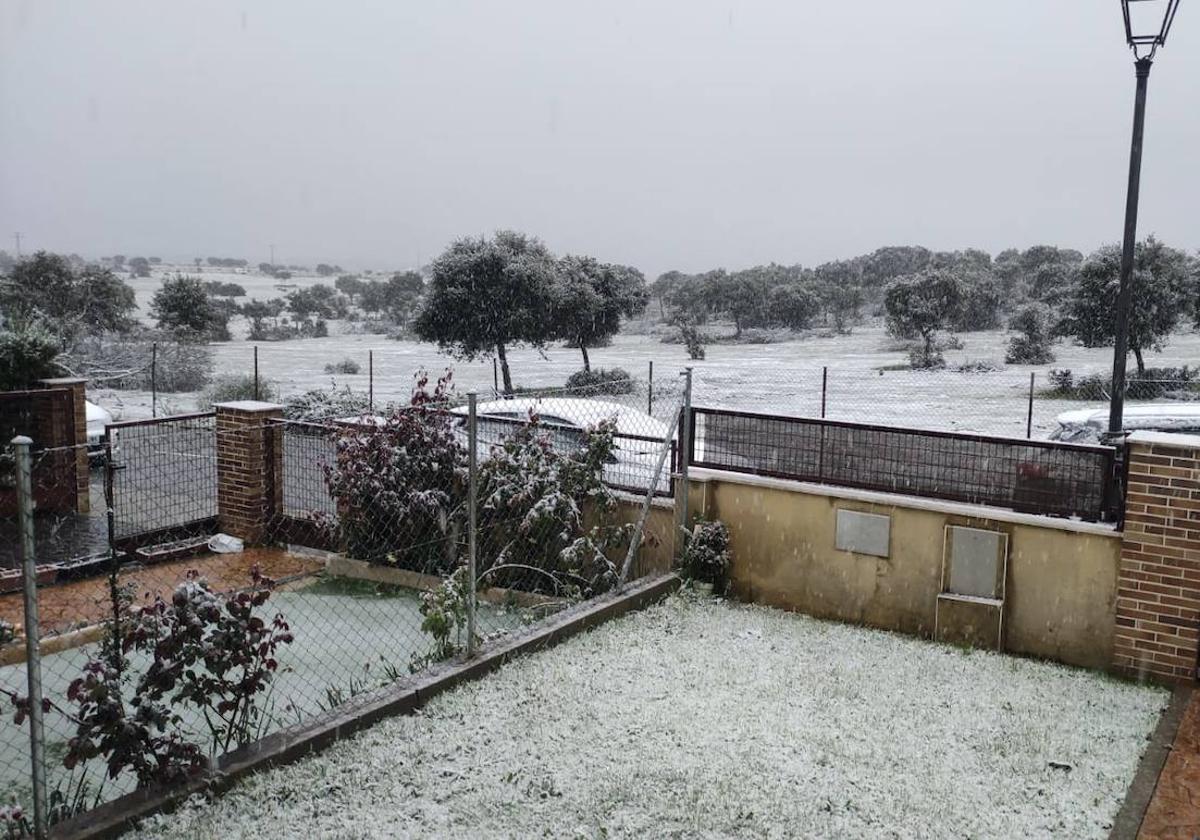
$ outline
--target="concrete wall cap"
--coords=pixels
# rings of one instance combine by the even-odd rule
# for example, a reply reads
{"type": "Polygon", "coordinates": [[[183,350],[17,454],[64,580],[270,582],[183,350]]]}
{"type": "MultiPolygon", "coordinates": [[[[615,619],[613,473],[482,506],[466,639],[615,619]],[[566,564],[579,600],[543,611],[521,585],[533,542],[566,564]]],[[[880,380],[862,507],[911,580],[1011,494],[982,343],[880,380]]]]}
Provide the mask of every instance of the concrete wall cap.
{"type": "Polygon", "coordinates": [[[265,413],[283,410],[284,406],[280,404],[274,403],[251,400],[244,400],[240,401],[236,401],[217,403],[212,408],[219,410],[223,410],[247,413],[265,413]]]}
{"type": "Polygon", "coordinates": [[[1129,443],[1139,443],[1151,445],[1163,445],[1177,447],[1183,449],[1200,449],[1200,435],[1194,434],[1183,434],[1155,431],[1134,431],[1128,438],[1129,443]]]}

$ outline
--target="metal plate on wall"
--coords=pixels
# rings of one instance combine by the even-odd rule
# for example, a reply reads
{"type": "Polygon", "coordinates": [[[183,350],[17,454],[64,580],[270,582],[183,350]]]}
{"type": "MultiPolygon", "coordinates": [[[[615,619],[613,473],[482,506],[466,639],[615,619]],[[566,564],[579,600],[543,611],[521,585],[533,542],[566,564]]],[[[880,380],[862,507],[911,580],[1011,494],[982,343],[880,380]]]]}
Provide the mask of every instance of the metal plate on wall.
{"type": "Polygon", "coordinates": [[[835,547],[841,550],[887,558],[890,550],[890,516],[842,509],[837,509],[835,547]]]}
{"type": "Polygon", "coordinates": [[[1003,597],[1003,579],[1004,559],[1007,548],[1007,534],[1000,532],[957,526],[947,526],[947,572],[946,591],[954,594],[993,599],[1003,597]]]}

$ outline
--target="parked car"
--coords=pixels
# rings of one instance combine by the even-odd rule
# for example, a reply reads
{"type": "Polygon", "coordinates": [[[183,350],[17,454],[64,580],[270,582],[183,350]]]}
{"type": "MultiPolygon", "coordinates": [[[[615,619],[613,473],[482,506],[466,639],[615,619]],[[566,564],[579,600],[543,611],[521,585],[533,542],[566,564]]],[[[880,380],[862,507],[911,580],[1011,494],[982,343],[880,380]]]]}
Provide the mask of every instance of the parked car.
{"type": "MultiPolygon", "coordinates": [[[[1190,434],[1200,433],[1200,403],[1174,403],[1125,404],[1123,415],[1123,427],[1127,430],[1157,431],[1190,434]]],[[[1048,437],[1052,440],[1080,443],[1100,443],[1108,427],[1109,408],[1095,409],[1082,409],[1063,412],[1056,418],[1057,426],[1048,437]]]]}
{"type": "Polygon", "coordinates": [[[86,438],[89,457],[96,458],[103,455],[105,430],[106,425],[113,422],[113,416],[108,410],[90,401],[85,401],[86,417],[86,438]]]}
{"type": "MultiPolygon", "coordinates": [[[[646,413],[609,401],[581,398],[535,397],[490,401],[477,405],[479,447],[482,451],[499,442],[535,414],[544,429],[550,434],[553,445],[561,451],[575,451],[585,444],[586,430],[604,420],[616,420],[615,455],[605,469],[604,480],[615,486],[635,490],[648,489],[668,430],[668,425],[646,413]]],[[[657,490],[669,490],[671,462],[667,461],[658,479],[657,490]]],[[[467,408],[461,405],[453,410],[462,420],[464,427],[467,408]]]]}

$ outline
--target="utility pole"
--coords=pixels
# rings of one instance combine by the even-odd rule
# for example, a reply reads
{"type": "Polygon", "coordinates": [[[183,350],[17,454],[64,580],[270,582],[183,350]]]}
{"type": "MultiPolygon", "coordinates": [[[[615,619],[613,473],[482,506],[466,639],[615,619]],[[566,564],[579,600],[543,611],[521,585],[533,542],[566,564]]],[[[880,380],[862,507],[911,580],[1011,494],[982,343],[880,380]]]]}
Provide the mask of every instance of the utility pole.
{"type": "Polygon", "coordinates": [[[16,255],[18,259],[21,257],[21,242],[22,232],[15,232],[14,234],[16,255]]]}

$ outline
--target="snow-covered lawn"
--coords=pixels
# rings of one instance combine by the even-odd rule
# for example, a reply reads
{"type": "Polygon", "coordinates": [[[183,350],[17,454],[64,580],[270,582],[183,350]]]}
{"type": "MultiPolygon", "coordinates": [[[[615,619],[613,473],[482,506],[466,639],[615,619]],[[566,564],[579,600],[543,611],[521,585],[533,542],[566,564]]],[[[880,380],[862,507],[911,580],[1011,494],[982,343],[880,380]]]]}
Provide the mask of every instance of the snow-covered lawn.
{"type": "Polygon", "coordinates": [[[213,803],[197,801],[172,816],[152,818],[141,830],[144,837],[665,837],[1105,837],[1168,694],[1064,667],[945,646],[766,609],[699,600],[684,594],[548,651],[508,664],[499,673],[436,699],[419,715],[390,719],[308,760],[249,778],[213,803]]]}

